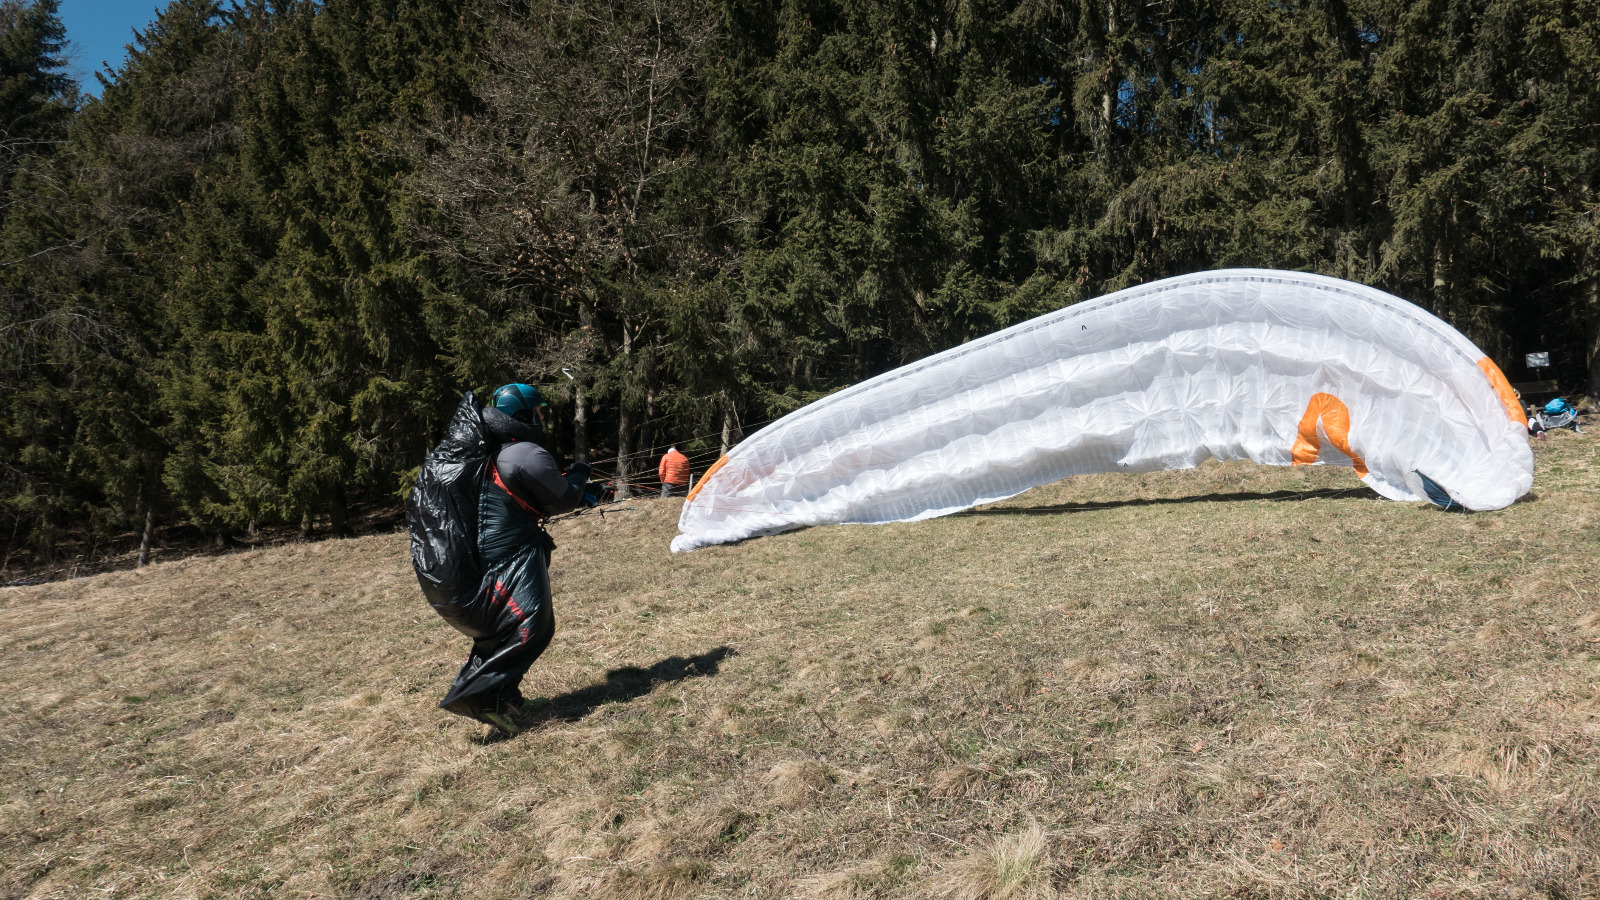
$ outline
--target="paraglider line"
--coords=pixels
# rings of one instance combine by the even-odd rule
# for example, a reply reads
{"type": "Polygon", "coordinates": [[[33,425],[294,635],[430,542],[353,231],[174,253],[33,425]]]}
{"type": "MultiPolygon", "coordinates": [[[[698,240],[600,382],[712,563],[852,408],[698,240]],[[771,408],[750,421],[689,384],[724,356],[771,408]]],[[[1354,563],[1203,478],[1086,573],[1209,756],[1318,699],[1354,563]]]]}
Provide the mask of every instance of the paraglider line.
{"type": "MultiPolygon", "coordinates": [[[[715,437],[720,437],[722,431],[718,430],[673,441],[646,448],[639,448],[628,455],[648,455],[658,450],[680,444],[687,444],[704,438],[715,437]]],[[[786,413],[766,420],[750,423],[740,423],[740,431],[746,431],[775,422],[790,414],[786,413]]],[[[668,418],[671,416],[661,416],[643,423],[639,427],[668,418]]],[[[595,461],[597,463],[615,462],[620,457],[611,457],[595,461]]],[[[713,451],[707,450],[693,455],[702,455],[715,452],[720,454],[721,450],[713,451]]]]}

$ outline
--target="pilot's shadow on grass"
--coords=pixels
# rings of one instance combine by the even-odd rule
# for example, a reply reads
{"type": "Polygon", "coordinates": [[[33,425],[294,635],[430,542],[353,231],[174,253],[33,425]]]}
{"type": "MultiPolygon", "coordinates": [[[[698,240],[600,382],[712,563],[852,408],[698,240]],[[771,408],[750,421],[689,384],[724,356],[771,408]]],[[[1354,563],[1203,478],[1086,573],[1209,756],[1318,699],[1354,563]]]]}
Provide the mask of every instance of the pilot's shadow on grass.
{"type": "Polygon", "coordinates": [[[541,701],[532,701],[532,707],[521,718],[522,727],[529,728],[551,721],[576,722],[607,703],[627,702],[647,694],[657,685],[693,678],[716,675],[723,660],[738,653],[732,647],[722,646],[694,656],[674,656],[663,659],[647,667],[625,666],[607,671],[604,681],[541,701]]]}

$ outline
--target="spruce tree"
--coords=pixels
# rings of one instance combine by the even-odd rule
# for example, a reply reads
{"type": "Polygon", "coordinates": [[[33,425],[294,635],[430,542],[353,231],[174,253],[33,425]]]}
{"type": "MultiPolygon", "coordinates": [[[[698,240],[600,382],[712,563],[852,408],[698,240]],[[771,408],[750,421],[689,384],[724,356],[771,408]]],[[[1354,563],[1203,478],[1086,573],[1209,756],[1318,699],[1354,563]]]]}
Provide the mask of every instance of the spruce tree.
{"type": "Polygon", "coordinates": [[[115,338],[110,326],[79,295],[70,263],[78,235],[74,224],[79,211],[69,169],[58,161],[76,99],[75,85],[65,76],[65,32],[57,15],[57,0],[5,0],[0,3],[0,380],[0,492],[8,519],[6,562],[19,542],[27,542],[46,560],[71,519],[85,514],[88,495],[69,464],[76,419],[73,404],[82,385],[78,376],[115,338]]]}

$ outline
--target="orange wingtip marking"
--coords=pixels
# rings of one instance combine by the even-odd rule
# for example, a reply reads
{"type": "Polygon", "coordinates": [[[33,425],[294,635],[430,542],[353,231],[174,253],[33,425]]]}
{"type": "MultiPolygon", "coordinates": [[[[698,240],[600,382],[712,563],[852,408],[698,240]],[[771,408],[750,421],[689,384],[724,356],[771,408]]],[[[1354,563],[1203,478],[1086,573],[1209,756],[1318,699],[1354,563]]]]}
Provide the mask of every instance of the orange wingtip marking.
{"type": "Polygon", "coordinates": [[[1292,451],[1292,466],[1310,465],[1316,462],[1320,453],[1320,441],[1317,422],[1321,420],[1323,430],[1334,447],[1351,459],[1358,475],[1364,477],[1368,474],[1368,469],[1363,459],[1352,450],[1349,443],[1350,415],[1346,405],[1331,394],[1318,392],[1312,396],[1298,426],[1298,432],[1292,451]]]}
{"type": "Polygon", "coordinates": [[[723,455],[710,467],[696,484],[693,489],[690,490],[685,499],[685,503],[692,502],[708,481],[729,459],[728,455],[723,455]]]}
{"type": "Polygon", "coordinates": [[[1520,426],[1526,427],[1527,423],[1519,400],[1514,390],[1501,371],[1494,362],[1487,357],[1478,359],[1477,365],[1486,376],[1502,403],[1511,421],[1520,426]]]}

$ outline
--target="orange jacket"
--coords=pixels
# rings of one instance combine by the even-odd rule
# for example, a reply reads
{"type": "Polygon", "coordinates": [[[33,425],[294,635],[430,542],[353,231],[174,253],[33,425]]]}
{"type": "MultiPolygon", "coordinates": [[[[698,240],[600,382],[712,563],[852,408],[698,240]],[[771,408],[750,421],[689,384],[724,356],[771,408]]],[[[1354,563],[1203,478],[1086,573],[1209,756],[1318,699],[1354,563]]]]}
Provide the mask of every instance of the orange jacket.
{"type": "Polygon", "coordinates": [[[684,485],[688,483],[690,475],[690,464],[688,458],[676,449],[672,449],[662,457],[658,470],[661,482],[676,485],[684,485]]]}

